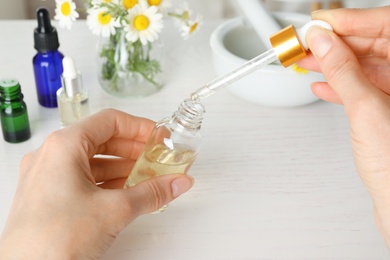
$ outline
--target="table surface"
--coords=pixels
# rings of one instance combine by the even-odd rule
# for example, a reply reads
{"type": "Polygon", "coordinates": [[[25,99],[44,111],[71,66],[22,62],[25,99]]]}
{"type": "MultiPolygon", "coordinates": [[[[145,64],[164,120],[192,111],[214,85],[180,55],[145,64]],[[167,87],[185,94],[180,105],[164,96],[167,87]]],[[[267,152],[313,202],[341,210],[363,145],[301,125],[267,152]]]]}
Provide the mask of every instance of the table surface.
{"type": "MultiPolygon", "coordinates": [[[[204,101],[207,110],[202,128],[203,143],[201,151],[189,173],[196,179],[193,189],[173,202],[164,213],[141,216],[123,231],[103,259],[302,259],[385,259],[390,256],[374,224],[371,201],[358,176],[354,167],[349,138],[349,126],[342,107],[320,101],[305,106],[292,108],[272,108],[255,105],[239,99],[225,89],[204,101]]],[[[101,89],[97,81],[95,60],[97,37],[92,35],[84,22],[78,21],[70,31],[58,27],[61,52],[74,58],[83,76],[84,83],[90,90],[90,105],[93,112],[109,107],[157,120],[170,115],[192,91],[215,78],[209,43],[210,33],[223,21],[204,21],[203,26],[196,36],[188,41],[181,40],[172,27],[166,26],[163,36],[166,51],[165,87],[159,92],[151,96],[138,99],[118,98],[110,96],[101,89]]],[[[28,108],[33,138],[20,144],[11,144],[0,140],[0,228],[4,226],[17,183],[20,160],[25,153],[40,146],[47,135],[60,128],[58,110],[45,108],[38,105],[32,68],[34,21],[0,21],[0,77],[14,77],[20,81],[28,108]]]]}

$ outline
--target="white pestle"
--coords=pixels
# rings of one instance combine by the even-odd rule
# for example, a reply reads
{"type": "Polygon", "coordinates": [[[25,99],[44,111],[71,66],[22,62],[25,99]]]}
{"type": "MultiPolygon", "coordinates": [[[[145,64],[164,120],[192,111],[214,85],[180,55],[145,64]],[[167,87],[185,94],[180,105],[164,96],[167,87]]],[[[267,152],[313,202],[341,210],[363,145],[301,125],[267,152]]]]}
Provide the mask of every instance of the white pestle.
{"type": "Polygon", "coordinates": [[[280,31],[282,28],[272,15],[267,9],[264,5],[261,0],[238,0],[234,1],[244,14],[247,21],[253,28],[267,49],[272,48],[269,38],[272,35],[280,31]]]}

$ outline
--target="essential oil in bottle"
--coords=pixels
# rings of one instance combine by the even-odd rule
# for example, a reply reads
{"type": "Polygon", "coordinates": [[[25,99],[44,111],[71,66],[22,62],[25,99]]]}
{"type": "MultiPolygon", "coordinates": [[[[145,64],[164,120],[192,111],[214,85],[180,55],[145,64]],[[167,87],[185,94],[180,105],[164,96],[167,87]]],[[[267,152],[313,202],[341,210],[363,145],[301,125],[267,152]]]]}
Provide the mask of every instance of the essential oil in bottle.
{"type": "Polygon", "coordinates": [[[163,119],[158,122],[147,141],[142,152],[134,166],[125,184],[124,188],[128,188],[148,179],[161,175],[179,173],[186,174],[194,161],[200,148],[201,142],[200,128],[205,110],[202,104],[191,99],[185,99],[182,103],[172,117],[163,119]]]}
{"type": "Polygon", "coordinates": [[[59,109],[61,125],[66,126],[70,125],[76,122],[89,115],[88,93],[87,89],[83,86],[82,79],[80,74],[77,70],[74,60],[70,57],[66,56],[63,60],[63,65],[64,71],[62,75],[62,86],[57,92],[58,107],[59,109]]]}
{"type": "Polygon", "coordinates": [[[40,104],[45,107],[57,107],[57,101],[56,92],[61,86],[61,75],[63,71],[62,62],[63,57],[62,53],[58,51],[59,45],[58,37],[56,29],[51,24],[48,10],[44,8],[39,8],[36,13],[37,17],[38,26],[34,31],[34,47],[37,51],[37,53],[33,58],[33,64],[38,100],[40,104]]]}
{"type": "Polygon", "coordinates": [[[10,79],[0,80],[0,91],[1,121],[3,136],[4,140],[11,143],[17,143],[25,141],[30,138],[31,134],[26,104],[23,100],[23,96],[19,82],[16,80],[10,79]]]}
{"type": "Polygon", "coordinates": [[[192,164],[196,157],[195,151],[193,151],[191,147],[176,145],[175,149],[171,149],[163,144],[157,144],[149,150],[144,150],[138,159],[136,164],[133,169],[126,183],[126,187],[129,187],[148,179],[162,175],[173,173],[187,173],[192,164]]]}

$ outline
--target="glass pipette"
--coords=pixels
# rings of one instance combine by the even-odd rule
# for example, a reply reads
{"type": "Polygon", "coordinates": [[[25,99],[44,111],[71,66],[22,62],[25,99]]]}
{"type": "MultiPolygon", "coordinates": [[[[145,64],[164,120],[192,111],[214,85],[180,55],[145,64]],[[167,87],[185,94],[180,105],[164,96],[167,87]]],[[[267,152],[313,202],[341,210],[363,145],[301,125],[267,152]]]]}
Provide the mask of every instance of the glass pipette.
{"type": "Polygon", "coordinates": [[[230,72],[208,83],[191,94],[190,96],[192,100],[199,100],[207,97],[213,94],[218,90],[227,86],[253,72],[271,63],[279,60],[285,68],[293,64],[307,55],[308,46],[306,42],[306,34],[309,29],[314,26],[319,26],[328,30],[332,30],[331,25],[324,21],[318,20],[314,20],[309,22],[302,27],[298,29],[291,25],[281,30],[281,31],[270,37],[271,44],[273,48],[257,56],[230,72]]]}

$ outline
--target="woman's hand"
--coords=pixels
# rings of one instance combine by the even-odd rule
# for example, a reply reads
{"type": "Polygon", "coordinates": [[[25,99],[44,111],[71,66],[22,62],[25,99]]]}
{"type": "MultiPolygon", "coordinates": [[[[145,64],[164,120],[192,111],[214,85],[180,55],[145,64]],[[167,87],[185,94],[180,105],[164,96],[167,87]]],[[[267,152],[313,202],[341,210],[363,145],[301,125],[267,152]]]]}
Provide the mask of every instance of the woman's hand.
{"type": "Polygon", "coordinates": [[[155,211],[188,190],[193,185],[193,179],[187,175],[179,174],[161,176],[127,189],[123,189],[124,183],[143,147],[155,123],[149,120],[133,116],[114,110],[104,110],[76,124],[53,133],[47,139],[41,147],[25,156],[21,163],[19,182],[7,223],[4,229],[0,245],[0,258],[9,259],[19,259],[18,257],[27,259],[95,259],[102,255],[110,246],[121,231],[138,216],[155,211]],[[104,157],[94,155],[110,155],[104,157]]]}
{"type": "Polygon", "coordinates": [[[350,122],[351,136],[356,166],[360,176],[372,197],[377,224],[387,244],[390,249],[390,95],[390,25],[390,7],[371,9],[340,9],[329,11],[320,11],[313,13],[313,19],[320,19],[328,22],[334,27],[334,33],[320,28],[313,28],[308,32],[307,41],[313,56],[301,61],[299,65],[308,69],[321,71],[328,82],[321,82],[313,83],[312,90],[319,97],[330,102],[344,104],[345,110],[350,122]]]}
{"type": "MultiPolygon", "coordinates": [[[[390,22],[390,6],[385,7],[370,9],[339,9],[328,11],[319,10],[312,14],[312,19],[323,20],[329,22],[333,27],[335,33],[340,38],[350,51],[349,56],[343,54],[344,48],[334,47],[341,55],[339,59],[326,61],[326,66],[331,70],[332,78],[339,78],[341,74],[348,73],[349,69],[348,66],[354,65],[359,67],[359,71],[353,70],[359,73],[357,81],[368,80],[378,88],[388,94],[390,93],[390,30],[389,26],[390,22]],[[347,59],[353,58],[353,63],[340,59],[342,58],[347,59]],[[342,68],[348,71],[340,70],[340,63],[345,62],[345,64],[342,68]]],[[[330,102],[342,104],[342,101],[337,92],[328,84],[329,80],[325,83],[313,83],[312,88],[313,92],[319,97],[330,102]]],[[[323,70],[313,55],[309,55],[309,57],[299,62],[300,66],[316,71],[323,70]]],[[[318,47],[318,43],[311,41],[311,49],[318,47]]],[[[318,50],[318,55],[325,50],[318,50]]],[[[307,40],[311,40],[314,37],[310,36],[307,40]]]]}

